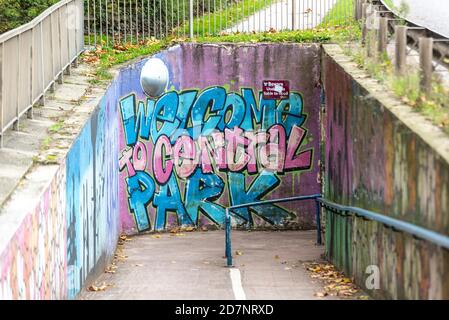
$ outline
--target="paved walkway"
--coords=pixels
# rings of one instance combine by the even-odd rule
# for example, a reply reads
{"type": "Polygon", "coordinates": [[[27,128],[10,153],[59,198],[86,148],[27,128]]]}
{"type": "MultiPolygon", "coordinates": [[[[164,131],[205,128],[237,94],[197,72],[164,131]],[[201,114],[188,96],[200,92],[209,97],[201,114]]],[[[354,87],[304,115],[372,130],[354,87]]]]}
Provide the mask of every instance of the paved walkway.
{"type": "MultiPolygon", "coordinates": [[[[122,245],[118,252],[115,273],[106,273],[100,276],[95,283],[96,286],[109,285],[104,291],[91,292],[84,289],[79,299],[196,299],[200,300],[225,299],[319,299],[313,295],[324,289],[320,280],[312,279],[305,269],[302,263],[320,260],[324,247],[315,245],[315,231],[253,232],[237,231],[233,232],[233,249],[236,268],[226,268],[224,256],[224,231],[210,231],[208,232],[184,232],[180,234],[141,235],[131,238],[122,245]]],[[[323,299],[335,298],[330,296],[323,299]]]]}
{"type": "Polygon", "coordinates": [[[295,30],[311,29],[318,25],[338,0],[280,0],[263,10],[258,11],[233,27],[226,30],[226,32],[253,32],[268,31],[271,29],[278,30],[292,30],[293,21],[292,17],[293,7],[293,1],[295,2],[295,30]]]}

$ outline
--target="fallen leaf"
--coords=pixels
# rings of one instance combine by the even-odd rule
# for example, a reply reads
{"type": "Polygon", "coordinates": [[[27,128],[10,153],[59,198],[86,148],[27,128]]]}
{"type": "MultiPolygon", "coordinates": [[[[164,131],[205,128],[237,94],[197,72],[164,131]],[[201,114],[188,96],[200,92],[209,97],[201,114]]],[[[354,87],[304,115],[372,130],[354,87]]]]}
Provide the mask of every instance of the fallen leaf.
{"type": "Polygon", "coordinates": [[[116,272],[117,266],[113,264],[109,266],[105,269],[105,273],[110,273],[112,274],[116,272]]]}
{"type": "Polygon", "coordinates": [[[156,239],[161,238],[161,235],[153,235],[150,237],[154,238],[158,238],[156,239]]]}
{"type": "Polygon", "coordinates": [[[275,254],[274,259],[279,259],[280,258],[277,254],[276,256],[275,254]]]}
{"type": "Polygon", "coordinates": [[[328,295],[328,293],[326,292],[316,292],[314,295],[317,297],[324,297],[328,295]]]}
{"type": "Polygon", "coordinates": [[[118,259],[120,261],[122,261],[128,258],[128,257],[127,255],[117,254],[116,253],[115,258],[118,259]]]}
{"type": "Polygon", "coordinates": [[[104,283],[99,286],[95,285],[92,285],[88,287],[88,291],[92,291],[95,292],[99,291],[103,291],[109,286],[105,284],[107,283],[104,283]]]}
{"type": "Polygon", "coordinates": [[[194,230],[194,228],[190,226],[186,228],[185,227],[184,231],[189,232],[195,231],[194,230]]]}
{"type": "Polygon", "coordinates": [[[242,251],[238,250],[236,250],[235,253],[237,256],[240,256],[244,253],[242,251]]]}

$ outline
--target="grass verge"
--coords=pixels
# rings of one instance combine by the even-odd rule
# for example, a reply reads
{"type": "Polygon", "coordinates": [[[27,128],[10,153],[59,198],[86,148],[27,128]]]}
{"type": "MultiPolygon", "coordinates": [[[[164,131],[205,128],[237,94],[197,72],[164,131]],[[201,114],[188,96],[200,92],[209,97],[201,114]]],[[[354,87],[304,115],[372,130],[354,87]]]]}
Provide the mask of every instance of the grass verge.
{"type": "MultiPolygon", "coordinates": [[[[271,5],[279,1],[280,0],[243,0],[236,3],[232,3],[222,7],[221,9],[212,13],[206,13],[200,17],[194,18],[193,29],[195,35],[205,37],[214,35],[218,35],[222,31],[244,21],[246,18],[271,5]]],[[[189,25],[187,21],[180,29],[185,34],[189,35],[189,25]]]]}
{"type": "Polygon", "coordinates": [[[344,49],[345,54],[351,56],[358,66],[364,69],[374,78],[389,89],[403,102],[422,114],[449,135],[449,89],[435,74],[432,84],[432,88],[430,94],[425,94],[420,87],[420,76],[418,68],[410,68],[405,75],[397,75],[393,65],[389,57],[385,54],[374,57],[368,57],[365,51],[360,44],[357,49],[344,49]]]}
{"type": "Polygon", "coordinates": [[[354,23],[354,0],[338,0],[334,6],[328,11],[319,26],[319,27],[340,26],[350,25],[354,23]]]}
{"type": "MultiPolygon", "coordinates": [[[[357,39],[360,35],[360,29],[357,23],[348,26],[333,28],[276,32],[274,31],[250,34],[239,33],[216,36],[208,36],[195,38],[194,42],[203,43],[216,43],[220,42],[237,43],[284,42],[309,43],[313,42],[318,43],[330,42],[331,41],[337,42],[357,39]]],[[[122,64],[139,57],[152,55],[172,45],[186,41],[184,38],[172,38],[161,40],[153,39],[135,44],[128,43],[121,45],[116,44],[113,48],[109,47],[102,47],[98,46],[95,50],[85,52],[82,57],[83,61],[95,66],[95,79],[91,80],[91,84],[96,84],[103,80],[107,80],[111,78],[109,70],[113,66],[122,64]]]]}

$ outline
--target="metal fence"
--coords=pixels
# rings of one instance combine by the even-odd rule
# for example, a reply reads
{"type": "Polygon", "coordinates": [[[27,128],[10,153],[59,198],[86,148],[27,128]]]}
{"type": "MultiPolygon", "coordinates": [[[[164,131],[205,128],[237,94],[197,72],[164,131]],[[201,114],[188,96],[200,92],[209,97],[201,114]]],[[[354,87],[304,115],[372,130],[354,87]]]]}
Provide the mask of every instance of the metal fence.
{"type": "Polygon", "coordinates": [[[32,21],[20,27],[0,35],[0,147],[2,147],[3,139],[3,133],[12,126],[17,129],[20,116],[27,112],[28,117],[32,117],[32,106],[44,97],[44,93],[53,86],[56,80],[62,81],[63,73],[84,49],[83,20],[83,0],[63,0],[52,6],[32,21]]]}
{"type": "Polygon", "coordinates": [[[114,44],[126,42],[135,43],[141,42],[151,37],[160,39],[167,37],[199,37],[237,32],[249,33],[257,32],[307,29],[346,25],[354,20],[354,0],[85,0],[85,29],[87,37],[86,44],[93,46],[110,46],[114,44]]]}
{"type": "Polygon", "coordinates": [[[32,21],[20,27],[0,35],[0,148],[2,148],[4,132],[11,127],[19,129],[19,118],[27,112],[28,117],[32,117],[32,106],[39,102],[43,102],[45,92],[54,87],[56,81],[61,83],[64,73],[70,70],[70,66],[84,49],[86,44],[91,47],[102,46],[110,47],[120,43],[141,43],[153,37],[159,39],[170,37],[199,37],[237,32],[257,32],[306,29],[344,25],[354,20],[354,0],[62,0],[45,11],[32,21]]]}

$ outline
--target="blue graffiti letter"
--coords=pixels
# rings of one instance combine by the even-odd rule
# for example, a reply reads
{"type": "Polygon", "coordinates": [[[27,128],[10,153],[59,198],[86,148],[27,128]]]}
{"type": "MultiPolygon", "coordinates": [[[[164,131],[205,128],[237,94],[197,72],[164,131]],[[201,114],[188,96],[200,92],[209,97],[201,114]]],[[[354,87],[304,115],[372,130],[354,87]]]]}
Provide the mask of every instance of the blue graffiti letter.
{"type": "MultiPolygon", "coordinates": [[[[245,175],[241,173],[228,173],[228,180],[232,205],[236,205],[241,204],[260,201],[265,195],[279,185],[280,179],[272,172],[262,171],[252,183],[246,191],[245,182],[245,175]]],[[[253,211],[261,218],[272,224],[279,224],[290,214],[285,210],[278,206],[268,204],[261,206],[256,206],[249,208],[253,211]]],[[[250,225],[254,224],[248,208],[240,208],[232,211],[247,221],[250,225]]]]}
{"type": "Polygon", "coordinates": [[[220,205],[210,202],[219,198],[223,191],[224,187],[224,182],[217,174],[204,174],[201,172],[201,168],[197,168],[193,176],[192,176],[187,180],[186,191],[186,209],[192,221],[197,225],[198,219],[198,214],[199,210],[215,223],[220,225],[224,225],[224,209],[220,205]]]}
{"type": "Polygon", "coordinates": [[[143,171],[136,171],[135,175],[126,179],[127,187],[128,185],[129,201],[130,209],[134,214],[136,222],[137,227],[139,231],[144,231],[150,229],[150,223],[147,211],[147,206],[152,199],[154,194],[155,189],[155,185],[153,180],[149,174],[143,171]]]}

